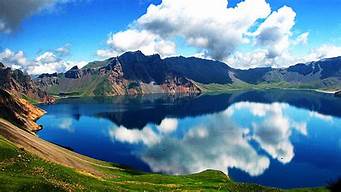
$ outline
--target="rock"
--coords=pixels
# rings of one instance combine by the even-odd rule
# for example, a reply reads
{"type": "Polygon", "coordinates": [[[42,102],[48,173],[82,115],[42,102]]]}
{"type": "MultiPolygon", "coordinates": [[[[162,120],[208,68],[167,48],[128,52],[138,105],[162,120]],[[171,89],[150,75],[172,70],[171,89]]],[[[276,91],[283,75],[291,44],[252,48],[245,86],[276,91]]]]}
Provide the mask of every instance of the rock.
{"type": "Polygon", "coordinates": [[[336,98],[337,97],[341,97],[341,91],[339,91],[335,93],[336,98]]]}
{"type": "Polygon", "coordinates": [[[51,78],[56,77],[59,75],[56,73],[51,74],[45,73],[40,75],[39,74],[38,78],[51,78]]]}
{"type": "Polygon", "coordinates": [[[35,121],[43,115],[45,114],[45,111],[44,111],[33,105],[26,100],[19,97],[6,90],[0,89],[0,116],[10,122],[27,131],[32,132],[40,130],[41,128],[35,121]]]}
{"type": "Polygon", "coordinates": [[[40,101],[45,97],[47,96],[47,93],[38,87],[28,74],[26,74],[19,70],[13,70],[10,68],[2,67],[4,66],[1,62],[0,67],[0,89],[3,89],[9,91],[10,93],[15,95],[19,97],[22,97],[23,95],[27,97],[35,100],[40,101]]]}
{"type": "Polygon", "coordinates": [[[0,61],[0,69],[6,68],[6,66],[2,63],[0,61]]]}
{"type": "Polygon", "coordinates": [[[68,71],[65,73],[65,77],[67,78],[74,79],[78,79],[82,77],[82,70],[79,69],[78,66],[75,66],[73,67],[68,71]]]}

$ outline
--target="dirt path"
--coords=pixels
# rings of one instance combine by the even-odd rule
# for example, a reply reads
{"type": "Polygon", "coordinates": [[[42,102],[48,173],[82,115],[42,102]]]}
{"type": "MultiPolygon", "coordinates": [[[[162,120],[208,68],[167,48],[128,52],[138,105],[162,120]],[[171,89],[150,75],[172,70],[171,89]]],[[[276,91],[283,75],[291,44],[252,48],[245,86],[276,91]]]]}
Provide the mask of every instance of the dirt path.
{"type": "Polygon", "coordinates": [[[96,168],[119,169],[111,166],[106,166],[105,163],[76,153],[55,145],[37,137],[37,136],[27,132],[23,130],[0,118],[0,134],[10,141],[17,145],[19,147],[46,160],[69,167],[88,174],[98,177],[104,177],[108,175],[105,175],[96,168]]]}

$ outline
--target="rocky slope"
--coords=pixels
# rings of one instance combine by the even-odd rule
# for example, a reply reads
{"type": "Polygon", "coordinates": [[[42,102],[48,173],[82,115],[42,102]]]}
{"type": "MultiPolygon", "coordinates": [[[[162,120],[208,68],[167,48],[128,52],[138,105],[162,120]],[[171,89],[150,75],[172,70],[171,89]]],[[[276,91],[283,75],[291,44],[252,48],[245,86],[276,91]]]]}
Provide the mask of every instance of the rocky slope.
{"type": "Polygon", "coordinates": [[[233,69],[226,64],[218,61],[209,60],[192,57],[187,58],[183,57],[174,57],[163,59],[158,55],[145,56],[140,50],[135,52],[127,52],[120,56],[101,61],[92,62],[80,70],[77,65],[65,73],[59,74],[44,74],[38,77],[35,81],[43,90],[55,95],[75,95],[82,96],[105,95],[131,95],[155,93],[163,93],[174,94],[179,93],[194,94],[198,94],[207,89],[202,85],[223,86],[223,89],[232,88],[236,88],[240,89],[266,86],[270,88],[294,88],[317,89],[326,89],[335,90],[341,88],[341,57],[325,59],[319,61],[295,65],[288,68],[277,69],[271,68],[258,68],[246,70],[233,69]]]}
{"type": "Polygon", "coordinates": [[[17,96],[21,98],[22,97],[32,101],[39,102],[47,102],[51,101],[52,98],[49,97],[46,92],[39,88],[31,78],[29,75],[23,73],[22,71],[18,70],[11,70],[13,69],[7,67],[3,64],[0,61],[0,89],[6,90],[12,94],[17,96]]]}
{"type": "Polygon", "coordinates": [[[166,66],[161,64],[163,61],[159,55],[146,56],[139,52],[129,52],[124,54],[119,57],[109,59],[103,62],[98,63],[94,62],[81,69],[76,66],[63,74],[48,75],[46,74],[39,76],[35,81],[40,87],[52,94],[59,95],[81,95],[85,96],[102,95],[108,96],[119,95],[131,95],[157,93],[163,93],[174,94],[178,93],[187,94],[199,94],[201,91],[194,81],[179,73],[173,70],[169,70],[166,66]]]}
{"type": "Polygon", "coordinates": [[[34,132],[40,130],[42,126],[36,125],[35,121],[42,116],[45,112],[42,110],[29,103],[27,100],[20,98],[6,90],[2,89],[0,89],[0,118],[1,118],[5,119],[23,129],[30,132],[34,132]]]}
{"type": "Polygon", "coordinates": [[[278,69],[270,68],[260,68],[245,70],[232,70],[235,77],[244,82],[252,84],[269,83],[273,83],[284,82],[291,85],[304,88],[321,89],[337,89],[341,87],[341,57],[334,58],[324,59],[323,60],[306,63],[302,63],[291,66],[287,68],[278,69]]]}

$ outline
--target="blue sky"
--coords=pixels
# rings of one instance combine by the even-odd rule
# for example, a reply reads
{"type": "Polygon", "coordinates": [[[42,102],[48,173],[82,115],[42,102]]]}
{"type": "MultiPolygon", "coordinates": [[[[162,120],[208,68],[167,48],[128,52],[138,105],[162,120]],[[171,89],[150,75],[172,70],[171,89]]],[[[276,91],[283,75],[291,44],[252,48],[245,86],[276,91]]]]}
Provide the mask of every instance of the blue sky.
{"type": "MultiPolygon", "coordinates": [[[[105,58],[105,56],[112,56],[131,49],[140,49],[129,44],[121,47],[116,43],[127,42],[122,38],[135,39],[128,34],[117,40],[116,33],[132,30],[138,33],[133,36],[140,37],[142,31],[148,31],[147,38],[152,34],[152,42],[154,49],[150,49],[150,44],[144,50],[148,49],[147,54],[160,51],[163,56],[181,55],[190,56],[194,55],[224,61],[235,67],[244,68],[263,66],[269,66],[278,67],[295,64],[294,62],[313,60],[322,57],[335,56],[339,53],[341,45],[341,18],[338,13],[341,8],[341,0],[331,0],[327,2],[323,0],[267,0],[266,3],[270,4],[271,11],[257,19],[244,35],[249,37],[237,40],[229,38],[235,34],[228,31],[222,45],[211,35],[218,33],[212,29],[202,34],[198,29],[188,28],[180,33],[177,21],[165,24],[161,22],[170,22],[171,18],[190,18],[177,13],[176,6],[170,9],[174,15],[159,19],[164,8],[160,7],[155,15],[147,13],[147,9],[151,4],[158,5],[165,2],[161,0],[65,0],[61,2],[56,0],[36,0],[42,4],[33,5],[32,12],[23,14],[19,21],[11,25],[8,14],[0,14],[0,53],[9,50],[13,52],[12,56],[21,51],[27,61],[17,64],[14,58],[4,58],[4,53],[0,60],[6,61],[19,68],[27,69],[24,65],[39,65],[47,63],[31,63],[46,52],[54,53],[56,61],[86,62],[105,58]],[[294,25],[283,30],[278,34],[271,33],[269,37],[273,35],[276,39],[269,39],[263,35],[261,29],[257,30],[267,19],[271,14],[280,10],[284,6],[289,7],[296,15],[292,18],[294,25]],[[62,56],[56,56],[55,50],[62,47],[67,47],[68,53],[62,56]],[[166,35],[158,29],[164,26],[171,26],[173,31],[166,35]],[[170,46],[166,51],[154,45],[155,43],[170,46]],[[307,37],[300,42],[294,42],[305,32],[307,37]],[[289,44],[284,47],[276,47],[276,44],[285,44],[286,38],[289,44]],[[148,19],[137,22],[142,15],[147,15],[148,19]],[[8,27],[1,30],[1,21],[8,27]],[[107,54],[99,54],[98,50],[103,50],[107,54]],[[110,38],[118,41],[108,43],[110,38]],[[192,33],[200,34],[191,38],[192,33]],[[240,58],[250,58],[245,61],[240,58]],[[259,59],[261,52],[264,56],[259,59]],[[250,36],[248,32],[255,32],[250,36]],[[276,53],[269,53],[275,49],[276,53]],[[325,53],[330,49],[332,53],[325,53]]],[[[207,7],[209,13],[202,14],[202,18],[195,17],[200,23],[207,17],[220,18],[209,14],[216,14],[207,7]]],[[[228,7],[232,8],[242,1],[238,0],[228,0],[228,7]]],[[[263,33],[268,32],[274,27],[269,24],[264,27],[263,33]]],[[[8,3],[8,0],[0,0],[0,5],[8,3]]],[[[26,0],[14,0],[18,4],[26,0]]],[[[184,5],[184,9],[195,5],[184,5]]],[[[66,68],[57,68],[52,70],[62,70],[66,68]]],[[[7,12],[16,11],[15,7],[7,12]]],[[[184,22],[191,23],[190,19],[184,22]]],[[[291,18],[286,18],[289,23],[291,18]]],[[[283,11],[284,17],[287,13],[283,11]]]]}

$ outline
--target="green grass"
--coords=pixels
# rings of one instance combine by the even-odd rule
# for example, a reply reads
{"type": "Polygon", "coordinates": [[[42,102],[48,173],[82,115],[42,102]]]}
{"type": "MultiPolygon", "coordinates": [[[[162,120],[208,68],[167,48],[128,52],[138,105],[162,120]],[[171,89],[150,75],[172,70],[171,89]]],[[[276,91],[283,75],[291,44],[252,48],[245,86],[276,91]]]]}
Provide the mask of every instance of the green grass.
{"type": "Polygon", "coordinates": [[[94,96],[105,91],[108,91],[109,87],[108,82],[106,85],[106,76],[94,75],[92,75],[90,80],[76,79],[71,79],[61,78],[61,81],[68,81],[67,83],[63,83],[62,82],[63,86],[59,85],[54,85],[48,88],[48,92],[50,95],[59,96],[59,93],[63,93],[69,96],[71,93],[73,97],[92,96],[94,96]]]}
{"type": "MultiPolygon", "coordinates": [[[[231,84],[203,84],[197,83],[198,86],[202,89],[204,93],[217,93],[234,91],[239,90],[249,90],[256,89],[254,90],[275,89],[287,89],[308,90],[317,90],[316,86],[308,84],[296,83],[297,84],[281,81],[279,82],[268,83],[266,82],[262,83],[254,85],[255,84],[250,84],[242,82],[235,83],[231,84]]],[[[324,88],[320,90],[335,90],[332,88],[324,88]]]]}
{"type": "MultiPolygon", "coordinates": [[[[0,191],[23,191],[27,192],[52,191],[229,191],[233,192],[244,191],[283,191],[279,189],[269,188],[253,184],[246,184],[236,183],[232,181],[224,174],[218,171],[209,170],[201,173],[184,176],[174,176],[155,174],[149,174],[126,169],[114,169],[100,168],[98,170],[109,176],[101,179],[82,174],[73,169],[45,161],[16,147],[4,138],[0,136],[0,191]]],[[[322,187],[318,189],[308,189],[290,190],[293,191],[328,191],[322,187]]],[[[110,165],[108,162],[104,164],[110,165]]]]}
{"type": "Polygon", "coordinates": [[[22,98],[29,102],[30,103],[34,105],[39,103],[39,101],[27,96],[23,94],[22,93],[22,98]]]}

